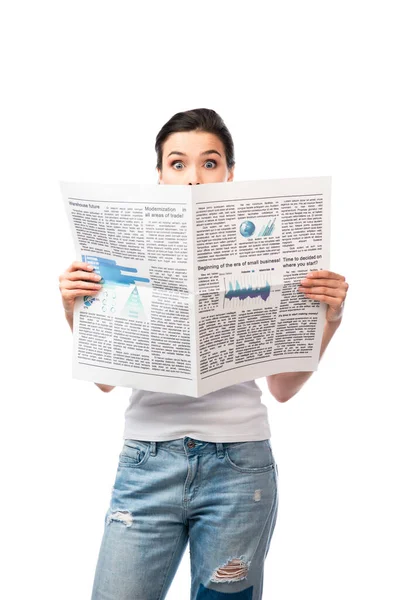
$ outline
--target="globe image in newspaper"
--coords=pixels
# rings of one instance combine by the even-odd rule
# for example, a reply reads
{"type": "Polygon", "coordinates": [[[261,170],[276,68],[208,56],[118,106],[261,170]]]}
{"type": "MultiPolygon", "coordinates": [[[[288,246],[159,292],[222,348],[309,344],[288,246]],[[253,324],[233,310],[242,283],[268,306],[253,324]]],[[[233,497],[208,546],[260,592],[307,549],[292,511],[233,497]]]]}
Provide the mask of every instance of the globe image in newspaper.
{"type": "Polygon", "coordinates": [[[84,305],[90,307],[96,299],[94,296],[86,296],[86,294],[83,298],[84,305]]]}
{"type": "Polygon", "coordinates": [[[255,224],[249,220],[245,220],[240,226],[240,232],[243,237],[249,237],[254,233],[255,229],[255,224]]]}

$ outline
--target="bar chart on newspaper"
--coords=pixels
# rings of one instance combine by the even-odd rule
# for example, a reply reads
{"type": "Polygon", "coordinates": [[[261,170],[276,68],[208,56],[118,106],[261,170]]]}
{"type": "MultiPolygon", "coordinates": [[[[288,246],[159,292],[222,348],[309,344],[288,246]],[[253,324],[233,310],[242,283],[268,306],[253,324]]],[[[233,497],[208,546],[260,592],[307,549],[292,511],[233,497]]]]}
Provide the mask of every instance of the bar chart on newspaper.
{"type": "Polygon", "coordinates": [[[141,286],[140,291],[136,283],[150,284],[150,279],[147,277],[141,277],[138,273],[138,269],[117,263],[117,261],[90,254],[81,254],[81,260],[93,266],[93,271],[102,277],[103,286],[101,292],[93,296],[85,296],[83,301],[86,306],[91,308],[92,311],[101,314],[144,320],[150,320],[151,287],[141,286]]]}

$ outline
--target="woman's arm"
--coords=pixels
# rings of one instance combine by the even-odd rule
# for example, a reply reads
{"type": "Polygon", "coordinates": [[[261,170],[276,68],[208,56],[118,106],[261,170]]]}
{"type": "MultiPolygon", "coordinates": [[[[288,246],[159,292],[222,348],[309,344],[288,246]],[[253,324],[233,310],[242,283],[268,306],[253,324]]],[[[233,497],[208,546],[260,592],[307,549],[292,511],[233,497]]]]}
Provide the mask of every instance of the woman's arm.
{"type": "MultiPolygon", "coordinates": [[[[306,381],[310,378],[314,371],[299,371],[297,372],[288,372],[271,375],[266,377],[269,389],[272,395],[280,402],[286,402],[296,394],[303,386],[306,381]]],[[[333,322],[325,322],[319,359],[320,360],[325,350],[341,322],[341,318],[333,322]]]]}
{"type": "MultiPolygon", "coordinates": [[[[68,323],[71,329],[72,332],[73,330],[73,311],[65,311],[65,316],[68,323]]],[[[95,383],[95,385],[99,387],[103,392],[109,392],[113,390],[115,386],[106,385],[106,384],[95,383]]]]}
{"type": "MultiPolygon", "coordinates": [[[[344,276],[328,270],[319,270],[308,273],[305,279],[300,282],[301,286],[297,289],[307,297],[327,304],[326,316],[319,359],[320,360],[327,346],[341,322],[344,310],[344,303],[346,298],[349,285],[344,276]]],[[[268,386],[271,392],[278,401],[285,402],[296,394],[310,377],[314,371],[309,372],[296,372],[280,373],[273,375],[267,377],[268,386]]]]}

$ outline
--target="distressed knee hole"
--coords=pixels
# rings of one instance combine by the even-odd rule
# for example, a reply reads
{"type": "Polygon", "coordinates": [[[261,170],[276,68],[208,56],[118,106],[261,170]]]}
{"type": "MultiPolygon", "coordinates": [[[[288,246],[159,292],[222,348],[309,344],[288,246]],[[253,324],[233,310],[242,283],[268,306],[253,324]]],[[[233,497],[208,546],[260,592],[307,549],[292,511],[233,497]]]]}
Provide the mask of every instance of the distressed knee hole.
{"type": "Polygon", "coordinates": [[[114,520],[115,521],[119,521],[123,522],[126,526],[126,527],[130,527],[131,526],[133,521],[133,517],[129,511],[115,511],[108,516],[107,520],[107,524],[114,520]]]}
{"type": "Polygon", "coordinates": [[[261,489],[257,489],[254,491],[254,495],[253,497],[255,501],[260,501],[261,497],[261,489]]]}
{"type": "Polygon", "coordinates": [[[223,566],[219,567],[214,571],[210,581],[217,582],[229,582],[238,581],[247,577],[250,562],[246,563],[242,558],[232,558],[227,561],[223,566]]]}

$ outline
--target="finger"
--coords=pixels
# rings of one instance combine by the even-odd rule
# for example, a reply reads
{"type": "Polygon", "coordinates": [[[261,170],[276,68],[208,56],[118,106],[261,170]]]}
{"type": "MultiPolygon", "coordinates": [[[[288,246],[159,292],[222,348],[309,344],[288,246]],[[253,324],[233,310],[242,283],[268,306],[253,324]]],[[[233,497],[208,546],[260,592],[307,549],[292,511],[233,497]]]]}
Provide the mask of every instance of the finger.
{"type": "Polygon", "coordinates": [[[305,291],[305,295],[323,295],[327,297],[343,297],[343,295],[339,289],[335,288],[324,287],[320,287],[316,286],[308,289],[303,290],[302,288],[299,288],[300,291],[305,291]]]}
{"type": "Polygon", "coordinates": [[[74,271],[78,269],[82,269],[86,271],[93,271],[93,266],[88,263],[83,262],[79,261],[74,261],[66,270],[66,272],[70,272],[74,271]]]}
{"type": "Polygon", "coordinates": [[[82,290],[86,289],[93,290],[95,289],[98,290],[102,288],[104,284],[94,282],[86,281],[65,279],[62,288],[67,290],[78,289],[82,290]]]}
{"type": "Polygon", "coordinates": [[[315,294],[307,294],[309,293],[305,294],[306,297],[311,299],[316,300],[327,303],[328,304],[335,307],[339,307],[343,303],[343,299],[342,297],[338,298],[333,298],[325,295],[315,294]]]}
{"type": "Polygon", "coordinates": [[[328,270],[319,270],[317,271],[313,271],[308,273],[306,277],[313,279],[314,278],[324,278],[335,279],[343,281],[345,281],[345,277],[341,275],[328,270]]]}
{"type": "Polygon", "coordinates": [[[78,271],[74,271],[70,272],[66,278],[67,280],[76,281],[80,280],[87,281],[93,281],[97,282],[101,280],[102,278],[98,273],[76,270],[78,271]]]}
{"type": "Polygon", "coordinates": [[[300,282],[301,286],[307,287],[318,286],[325,286],[333,288],[340,288],[342,285],[344,283],[336,279],[316,279],[308,278],[306,279],[305,279],[300,282]]]}

